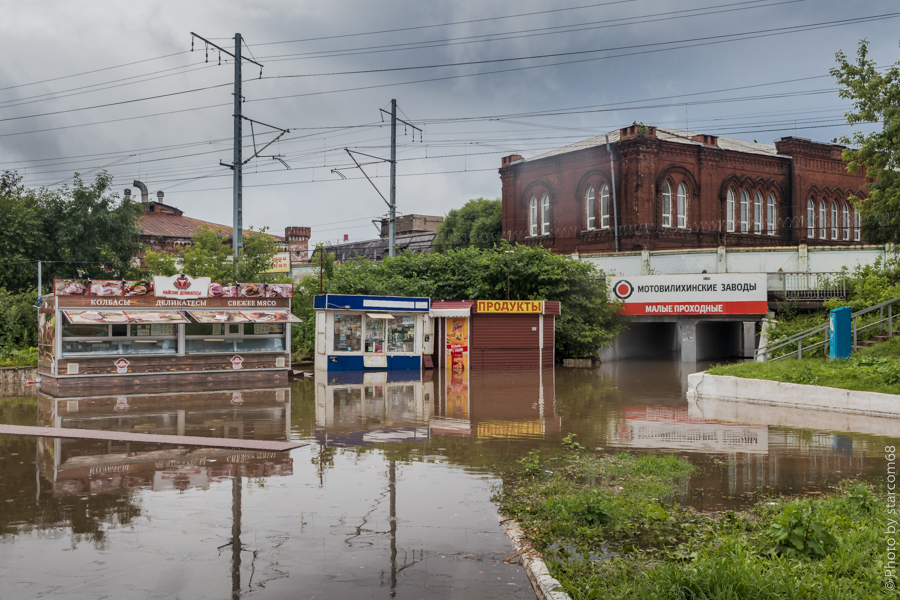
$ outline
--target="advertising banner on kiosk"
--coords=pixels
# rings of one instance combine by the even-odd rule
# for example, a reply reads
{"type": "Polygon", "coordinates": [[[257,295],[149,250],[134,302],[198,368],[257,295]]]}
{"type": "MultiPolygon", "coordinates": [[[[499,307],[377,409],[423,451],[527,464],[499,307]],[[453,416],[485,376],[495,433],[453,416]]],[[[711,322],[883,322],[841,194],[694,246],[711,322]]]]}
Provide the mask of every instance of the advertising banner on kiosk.
{"type": "Polygon", "coordinates": [[[694,315],[757,315],[767,313],[767,296],[766,275],[762,273],[738,274],[691,274],[619,277],[611,277],[611,301],[622,301],[621,315],[681,316],[694,315]]]}

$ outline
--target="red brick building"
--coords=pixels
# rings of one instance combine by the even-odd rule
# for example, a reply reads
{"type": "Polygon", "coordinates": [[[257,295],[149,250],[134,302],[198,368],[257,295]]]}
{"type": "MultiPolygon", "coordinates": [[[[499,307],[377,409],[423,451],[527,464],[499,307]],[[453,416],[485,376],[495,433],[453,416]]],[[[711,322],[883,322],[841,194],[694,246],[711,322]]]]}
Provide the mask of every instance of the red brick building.
{"type": "Polygon", "coordinates": [[[852,194],[864,196],[862,175],[848,173],[841,157],[842,146],[789,137],[766,144],[636,124],[608,134],[614,168],[611,174],[605,134],[527,159],[514,155],[502,158],[501,176],[504,238],[521,243],[542,245],[560,253],[615,251],[617,230],[620,251],[653,250],[726,246],[847,245],[862,243],[858,219],[847,198],[852,194]]]}

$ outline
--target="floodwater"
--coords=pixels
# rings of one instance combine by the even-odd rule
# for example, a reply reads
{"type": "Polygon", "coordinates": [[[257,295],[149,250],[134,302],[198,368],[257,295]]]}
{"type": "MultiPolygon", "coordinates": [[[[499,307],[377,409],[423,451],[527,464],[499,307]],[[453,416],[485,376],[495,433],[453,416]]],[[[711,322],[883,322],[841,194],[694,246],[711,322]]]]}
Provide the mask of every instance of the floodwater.
{"type": "Polygon", "coordinates": [[[522,568],[503,560],[513,554],[490,496],[499,482],[497,473],[533,448],[558,448],[562,437],[573,432],[580,443],[610,451],[661,452],[685,456],[702,468],[681,486],[681,502],[703,509],[741,508],[762,493],[812,493],[846,477],[884,478],[884,445],[900,445],[900,423],[893,419],[797,411],[735,403],[685,401],[687,375],[707,366],[668,360],[609,362],[599,368],[472,373],[468,381],[444,381],[438,372],[411,381],[407,374],[341,374],[303,380],[282,389],[53,399],[30,388],[0,393],[0,423],[266,440],[303,439],[308,445],[289,452],[264,452],[81,440],[0,436],[0,577],[4,600],[32,598],[461,598],[534,598],[522,568]]]}

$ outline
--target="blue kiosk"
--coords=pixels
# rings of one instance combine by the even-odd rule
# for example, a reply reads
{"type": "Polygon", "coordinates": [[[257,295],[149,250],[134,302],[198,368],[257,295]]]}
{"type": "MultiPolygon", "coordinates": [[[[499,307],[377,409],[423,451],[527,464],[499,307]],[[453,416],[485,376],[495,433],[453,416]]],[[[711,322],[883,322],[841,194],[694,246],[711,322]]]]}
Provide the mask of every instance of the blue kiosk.
{"type": "Polygon", "coordinates": [[[421,370],[422,356],[431,354],[433,350],[432,320],[429,315],[430,298],[347,295],[326,294],[314,297],[314,306],[316,313],[316,340],[315,369],[328,371],[405,370],[421,370]]]}

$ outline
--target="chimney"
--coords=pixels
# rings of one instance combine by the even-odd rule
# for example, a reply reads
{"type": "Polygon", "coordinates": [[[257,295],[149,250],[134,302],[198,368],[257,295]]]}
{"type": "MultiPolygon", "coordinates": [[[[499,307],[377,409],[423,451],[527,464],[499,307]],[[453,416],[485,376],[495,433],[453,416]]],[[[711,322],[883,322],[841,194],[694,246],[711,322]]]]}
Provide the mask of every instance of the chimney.
{"type": "Polygon", "coordinates": [[[160,191],[157,192],[157,196],[158,200],[159,203],[163,203],[164,193],[164,192],[160,190],[160,191]]]}
{"type": "Polygon", "coordinates": [[[145,203],[149,202],[149,193],[147,187],[141,182],[136,179],[133,183],[133,186],[141,190],[141,202],[145,203]]]}
{"type": "Polygon", "coordinates": [[[691,137],[692,141],[697,141],[707,146],[717,146],[717,136],[710,135],[704,134],[699,134],[691,137]]]}
{"type": "Polygon", "coordinates": [[[620,140],[637,137],[656,137],[656,127],[644,125],[644,124],[633,123],[632,125],[620,129],[620,140]]]}
{"type": "Polygon", "coordinates": [[[516,154],[506,156],[501,158],[501,167],[506,167],[520,160],[522,160],[523,156],[516,154]]]}
{"type": "Polygon", "coordinates": [[[343,240],[344,242],[348,242],[349,240],[349,236],[348,234],[344,234],[343,236],[343,240]]]}

